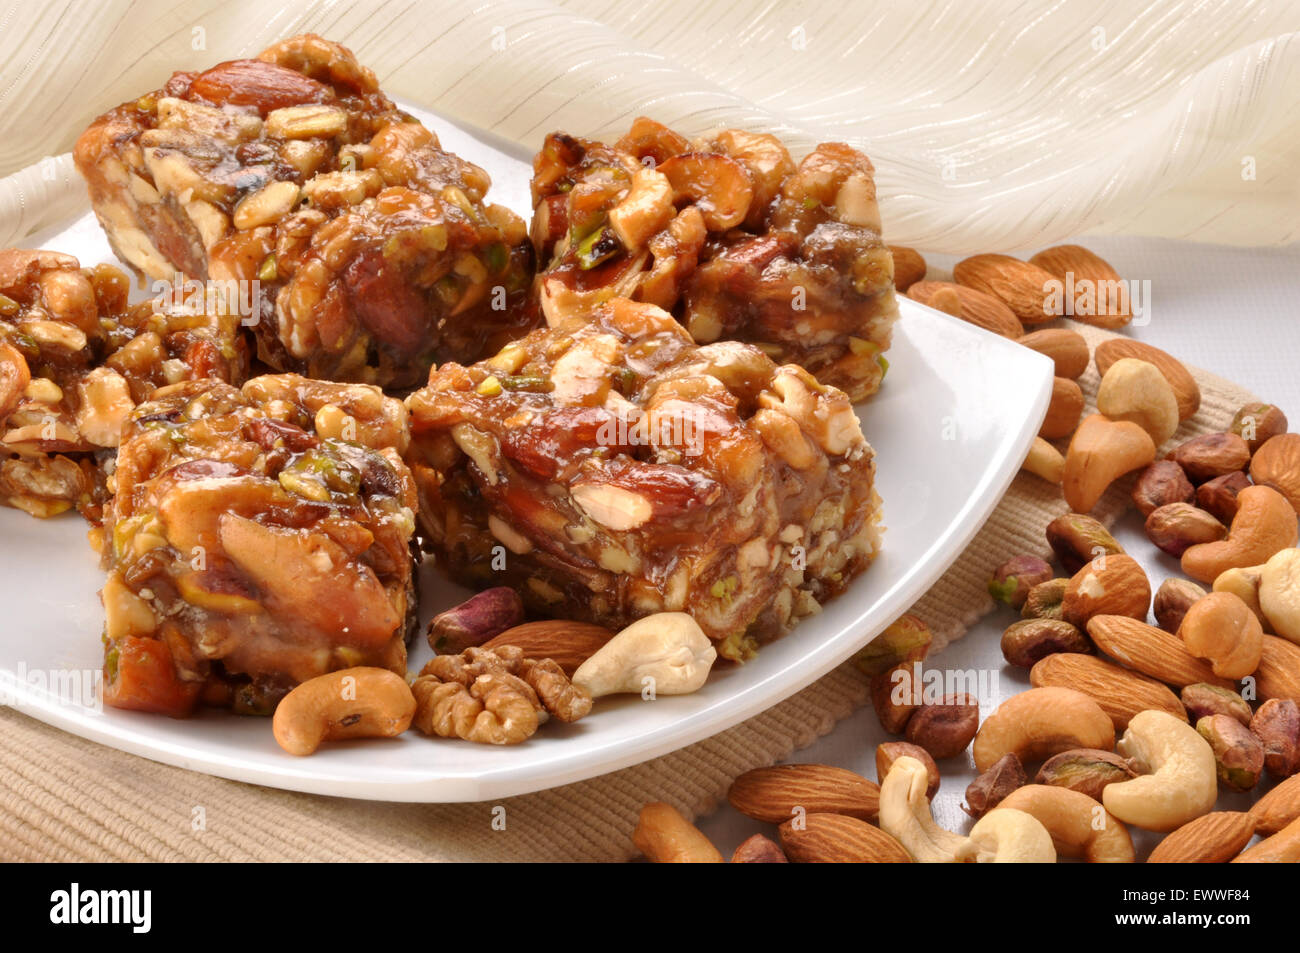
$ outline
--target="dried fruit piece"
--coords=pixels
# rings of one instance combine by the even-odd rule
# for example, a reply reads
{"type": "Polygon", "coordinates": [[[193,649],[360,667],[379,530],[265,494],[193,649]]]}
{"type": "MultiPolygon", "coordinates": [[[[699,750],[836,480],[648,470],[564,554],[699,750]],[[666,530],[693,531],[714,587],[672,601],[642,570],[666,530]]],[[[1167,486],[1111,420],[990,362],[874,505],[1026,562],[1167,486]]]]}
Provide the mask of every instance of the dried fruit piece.
{"type": "Polygon", "coordinates": [[[1092,517],[1081,513],[1069,513],[1056,518],[1046,528],[1046,538],[1058,560],[1066,571],[1073,575],[1095,559],[1104,556],[1124,553],[1124,549],[1101,523],[1092,517]]]}
{"type": "Polygon", "coordinates": [[[966,787],[965,802],[962,806],[963,811],[974,818],[980,818],[996,807],[1014,791],[1027,783],[1027,777],[1022,764],[1015,753],[1006,753],[966,787]]]}
{"type": "Polygon", "coordinates": [[[1000,645],[1004,658],[1012,665],[1029,669],[1046,656],[1057,653],[1090,653],[1093,649],[1091,643],[1079,628],[1063,620],[1049,619],[1029,619],[1015,623],[1005,630],[1000,645]]]}
{"type": "Polygon", "coordinates": [[[1237,791],[1249,791],[1256,785],[1264,768],[1264,749],[1261,741],[1237,720],[1231,716],[1215,714],[1203,717],[1196,724],[1197,731],[1210,745],[1215,754],[1217,775],[1222,783],[1237,791]]]}
{"type": "Polygon", "coordinates": [[[1109,784],[1128,780],[1138,775],[1128,759],[1107,750],[1078,748],[1065,751],[1053,756],[1044,763],[1035,778],[1035,783],[1067,788],[1086,795],[1100,802],[1104,788],[1109,784]]]}
{"type": "Polygon", "coordinates": [[[1022,609],[1030,591],[1034,586],[1053,578],[1053,571],[1045,561],[1035,556],[1018,556],[1010,559],[995,570],[988,584],[988,590],[995,600],[1017,610],[1022,609]]]}

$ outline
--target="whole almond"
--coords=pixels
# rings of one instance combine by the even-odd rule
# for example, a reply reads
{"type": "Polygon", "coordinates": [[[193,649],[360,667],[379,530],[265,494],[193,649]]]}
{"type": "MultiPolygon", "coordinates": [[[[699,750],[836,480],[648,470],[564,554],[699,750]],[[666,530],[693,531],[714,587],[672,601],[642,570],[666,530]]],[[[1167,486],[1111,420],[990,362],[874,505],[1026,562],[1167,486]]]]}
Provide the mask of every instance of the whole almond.
{"type": "Polygon", "coordinates": [[[1167,353],[1153,346],[1128,338],[1118,337],[1107,340],[1096,347],[1094,356],[1098,371],[1103,376],[1115,362],[1123,358],[1135,358],[1154,364],[1166,378],[1173,389],[1179,408],[1179,418],[1184,421],[1194,415],[1200,406],[1201,396],[1199,386],[1185,366],[1167,353]]]}
{"type": "Polygon", "coordinates": [[[1283,495],[1300,514],[1300,434],[1287,433],[1272,437],[1255,452],[1250,464],[1250,473],[1255,483],[1271,486],[1283,495]]]}
{"type": "Polygon", "coordinates": [[[482,647],[490,649],[511,644],[522,649],[525,657],[536,659],[551,658],[570,676],[592,655],[614,636],[614,632],[594,624],[563,620],[543,620],[523,624],[507,629],[486,642],[482,647]]]}
{"type": "Polygon", "coordinates": [[[1018,339],[1024,335],[1024,328],[1011,310],[1001,301],[993,296],[952,282],[930,281],[919,281],[908,289],[907,296],[925,305],[952,313],[949,293],[956,296],[958,308],[954,316],[1003,337],[1018,339]],[[944,298],[949,302],[944,308],[939,306],[944,298]],[[935,299],[943,292],[942,300],[935,299]]]}
{"type": "Polygon", "coordinates": [[[1148,858],[1148,863],[1224,863],[1238,855],[1254,835],[1255,823],[1250,814],[1239,812],[1214,812],[1195,819],[1172,832],[1159,843],[1148,858]]]}
{"type": "Polygon", "coordinates": [[[1128,324],[1132,317],[1131,304],[1128,299],[1127,286],[1108,262],[1089,250],[1078,245],[1061,245],[1045,249],[1028,260],[1060,281],[1065,289],[1072,283],[1077,292],[1091,290],[1093,303],[1092,314],[1087,314],[1073,308],[1067,308],[1066,314],[1083,323],[1107,329],[1114,330],[1128,324]]]}
{"type": "Polygon", "coordinates": [[[1266,701],[1273,698],[1290,699],[1300,704],[1300,646],[1281,638],[1265,634],[1259,664],[1253,675],[1259,699],[1266,701]]]}
{"type": "Polygon", "coordinates": [[[1030,669],[1030,683],[1036,687],[1058,687],[1071,688],[1091,697],[1112,720],[1117,733],[1122,732],[1137,713],[1144,710],[1162,710],[1185,722],[1187,718],[1184,706],[1168,687],[1154,679],[1090,655],[1072,654],[1057,654],[1044,657],[1030,669]]]}
{"type": "Polygon", "coordinates": [[[1214,674],[1209,664],[1193,656],[1176,636],[1132,618],[1116,615],[1097,615],[1088,622],[1087,631],[1100,650],[1128,667],[1166,683],[1180,687],[1201,682],[1231,688],[1231,682],[1214,674]]]}
{"type": "Polygon", "coordinates": [[[789,820],[800,809],[809,814],[840,814],[865,820],[875,819],[878,811],[879,789],[876,784],[849,770],[818,764],[790,764],[753,769],[736,778],[728,793],[728,800],[735,809],[746,816],[769,823],[781,823],[789,820]]]}
{"type": "Polygon", "coordinates": [[[913,285],[924,278],[927,270],[927,265],[922,255],[910,247],[890,245],[889,250],[893,259],[895,288],[899,292],[905,292],[913,285]]]}
{"type": "Polygon", "coordinates": [[[1074,433],[1082,416],[1085,404],[1083,393],[1078,383],[1068,378],[1055,377],[1051,399],[1044,420],[1039,429],[1039,435],[1049,440],[1066,437],[1074,433]]]}
{"type": "Polygon", "coordinates": [[[1231,863],[1300,863],[1300,819],[1295,819],[1278,832],[1266,838],[1233,859],[1231,863]]]}
{"type": "Polygon", "coordinates": [[[1265,794],[1251,806],[1250,812],[1257,830],[1262,834],[1275,834],[1300,817],[1300,773],[1281,782],[1265,794]]]}
{"type": "Polygon", "coordinates": [[[1057,280],[1053,275],[1034,264],[1004,254],[979,254],[960,261],[953,268],[954,279],[959,284],[988,294],[1002,301],[1023,324],[1031,326],[1046,323],[1060,316],[1062,311],[1051,309],[1049,302],[1050,289],[1057,280]]]}
{"type": "Polygon", "coordinates": [[[891,836],[873,825],[853,817],[839,814],[809,813],[806,817],[792,819],[781,824],[778,830],[781,844],[788,858],[795,863],[909,863],[912,859],[904,847],[891,836]]]}
{"type": "Polygon", "coordinates": [[[1079,378],[1086,370],[1091,358],[1089,347],[1085,339],[1075,331],[1063,328],[1045,328],[1027,334],[1020,338],[1018,343],[1052,359],[1055,365],[1056,376],[1073,380],[1079,378]]]}
{"type": "Polygon", "coordinates": [[[1140,564],[1130,556],[1123,554],[1113,554],[1091,560],[1069,580],[1062,603],[1062,619],[1082,629],[1094,615],[1128,616],[1134,619],[1146,619],[1152,596],[1149,580],[1140,564]]]}

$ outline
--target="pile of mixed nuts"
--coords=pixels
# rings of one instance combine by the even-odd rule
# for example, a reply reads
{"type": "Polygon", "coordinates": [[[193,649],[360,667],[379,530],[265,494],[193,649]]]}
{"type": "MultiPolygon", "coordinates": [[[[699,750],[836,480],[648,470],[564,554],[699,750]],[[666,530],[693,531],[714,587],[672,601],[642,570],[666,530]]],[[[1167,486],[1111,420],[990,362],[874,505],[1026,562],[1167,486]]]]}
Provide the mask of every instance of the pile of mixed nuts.
{"type": "MultiPolygon", "coordinates": [[[[747,772],[732,785],[728,800],[744,815],[778,825],[778,842],[757,834],[739,847],[732,862],[1053,862],[1061,855],[1096,862],[1134,862],[1132,827],[1164,834],[1148,862],[1300,862],[1300,495],[1300,443],[1279,407],[1257,403],[1240,408],[1227,432],[1200,435],[1157,454],[1200,406],[1200,391],[1188,369],[1164,351],[1127,339],[1110,339],[1091,354],[1083,336],[1061,327],[1020,334],[1038,315],[1016,281],[1018,264],[1004,256],[976,256],[974,268],[956,267],[957,284],[924,281],[924,260],[895,251],[911,296],[1026,344],[1054,359],[1058,374],[1049,411],[1024,469],[1060,486],[1070,510],[1046,526],[1046,540],[1062,574],[1039,555],[1014,556],[991,573],[989,593],[1022,618],[1005,629],[1000,648],[1008,665],[1027,670],[1033,687],[1006,700],[981,723],[976,699],[958,694],[931,701],[899,690],[930,649],[930,632],[919,618],[904,615],[854,660],[871,678],[870,698],[885,731],[903,738],[876,748],[877,783],[845,769],[813,764],[780,765],[747,772]],[[1136,471],[1131,496],[1154,546],[1180,560],[1184,578],[1166,578],[1154,592],[1146,571],[1089,512],[1117,480],[1136,471]],[[979,775],[966,791],[964,808],[976,821],[965,835],[940,828],[929,809],[941,781],[936,760],[962,755],[969,745],[979,775]],[[1274,785],[1245,811],[1214,811],[1220,792],[1255,792],[1264,784],[1274,785]],[[1085,399],[1077,381],[1094,359],[1101,377],[1096,414],[1084,418],[1085,399]],[[1069,439],[1064,454],[1049,441],[1069,439]]],[[[722,861],[717,850],[670,805],[654,804],[644,809],[633,840],[654,861],[722,861]]],[[[1062,246],[1068,264],[1085,261],[1077,246],[1062,246]]],[[[1114,272],[1093,255],[1092,273],[1114,272]]]]}

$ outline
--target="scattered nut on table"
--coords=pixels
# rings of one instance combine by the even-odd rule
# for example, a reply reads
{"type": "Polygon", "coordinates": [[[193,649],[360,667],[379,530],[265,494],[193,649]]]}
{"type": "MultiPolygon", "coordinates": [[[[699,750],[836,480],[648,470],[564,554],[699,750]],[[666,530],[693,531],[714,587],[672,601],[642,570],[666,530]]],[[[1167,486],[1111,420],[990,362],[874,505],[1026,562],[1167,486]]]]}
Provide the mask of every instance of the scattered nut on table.
{"type": "Polygon", "coordinates": [[[1189,725],[1164,712],[1146,711],[1134,717],[1116,747],[1118,753],[1135,761],[1144,774],[1136,778],[1105,786],[1102,801],[1107,811],[1127,824],[1158,832],[1170,831],[1212,810],[1218,794],[1215,757],[1210,745],[1189,725]]]}
{"type": "Polygon", "coordinates": [[[991,863],[1056,863],[1056,852],[1047,829],[1032,815],[1012,808],[998,807],[976,822],[966,838],[956,849],[955,858],[958,862],[991,863]]]}

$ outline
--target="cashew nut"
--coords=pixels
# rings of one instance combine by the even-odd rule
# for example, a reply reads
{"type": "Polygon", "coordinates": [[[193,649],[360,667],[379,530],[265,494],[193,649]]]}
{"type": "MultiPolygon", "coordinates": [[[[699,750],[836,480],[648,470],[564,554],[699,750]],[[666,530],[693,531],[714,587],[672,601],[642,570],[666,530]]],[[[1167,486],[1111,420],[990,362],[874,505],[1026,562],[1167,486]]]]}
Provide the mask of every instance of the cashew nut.
{"type": "Polygon", "coordinates": [[[1213,592],[1194,603],[1186,612],[1177,633],[1191,654],[1209,661],[1215,674],[1229,679],[1240,679],[1252,674],[1258,666],[1262,652],[1263,632],[1258,619],[1243,600],[1230,592],[1213,592]]]}
{"type": "Polygon", "coordinates": [[[1273,633],[1290,641],[1300,643],[1300,549],[1288,548],[1280,551],[1270,558],[1263,567],[1259,579],[1258,595],[1260,608],[1266,618],[1273,633]]]}
{"type": "Polygon", "coordinates": [[[1272,632],[1271,624],[1264,614],[1260,603],[1259,590],[1263,569],[1263,565],[1250,567],[1234,567],[1223,572],[1214,581],[1212,588],[1214,592],[1229,592],[1239,597],[1252,610],[1266,633],[1272,632]]]}
{"type": "Polygon", "coordinates": [[[956,852],[956,861],[967,863],[1056,863],[1056,854],[1052,838],[1044,825],[1031,815],[1019,810],[999,806],[977,822],[956,852]]]}
{"type": "Polygon", "coordinates": [[[1109,812],[1126,823],[1153,831],[1168,832],[1212,810],[1218,794],[1215,758],[1210,745],[1188,724],[1165,712],[1150,710],[1135,715],[1116,748],[1119,753],[1137,762],[1139,769],[1149,772],[1132,780],[1110,784],[1103,790],[1103,803],[1109,812]]]}
{"type": "Polygon", "coordinates": [[[633,833],[633,842],[651,863],[723,863],[723,857],[706,836],[671,805],[661,802],[651,802],[642,808],[637,825],[633,833]]]}
{"type": "Polygon", "coordinates": [[[1068,857],[1083,857],[1090,863],[1132,863],[1135,859],[1134,847],[1126,825],[1104,809],[1098,801],[1084,793],[1055,785],[1031,784],[1019,788],[1002,800],[998,807],[1020,810],[1035,817],[1047,830],[1058,854],[1068,857]]]}
{"type": "Polygon", "coordinates": [[[1098,413],[1082,419],[1067,449],[1063,478],[1063,490],[1066,501],[1074,513],[1089,513],[1109,486],[1122,475],[1148,465],[1155,460],[1156,447],[1149,434],[1138,425],[1128,421],[1112,421],[1098,413]]]}
{"type": "Polygon", "coordinates": [[[880,788],[878,826],[902,844],[915,861],[921,863],[954,863],[956,851],[967,840],[960,835],[941,829],[933,819],[926,796],[929,779],[927,767],[917,759],[905,756],[894,761],[880,788]]]}
{"type": "Polygon", "coordinates": [[[1073,748],[1113,749],[1115,741],[1113,721],[1092,698],[1072,689],[1057,687],[1038,687],[1015,695],[1003,703],[987,718],[974,739],[973,753],[977,770],[982,774],[1007,753],[1015,753],[1022,762],[1040,760],[1073,748]]]}
{"type": "Polygon", "coordinates": [[[275,739],[286,752],[299,756],[312,754],[323,741],[371,737],[393,737],[402,733],[409,727],[416,710],[416,701],[404,678],[390,670],[373,667],[353,667],[318,676],[299,684],[281,700],[274,713],[272,726],[275,739]]]}
{"type": "Polygon", "coordinates": [[[1062,481],[1065,463],[1063,455],[1051,444],[1041,437],[1036,437],[1021,468],[1053,484],[1060,485],[1062,481]]]}
{"type": "Polygon", "coordinates": [[[672,695],[693,693],[704,684],[717,655],[712,643],[689,614],[678,612],[665,612],[648,616],[626,627],[584,662],[573,675],[573,683],[585,689],[594,698],[617,693],[640,693],[650,684],[656,694],[672,695]]]}
{"type": "Polygon", "coordinates": [[[1181,564],[1184,573],[1201,582],[1211,583],[1229,568],[1254,566],[1266,562],[1279,551],[1296,545],[1298,536],[1296,512],[1281,493],[1269,486],[1253,485],[1243,489],[1237,496],[1238,510],[1232,521],[1227,539],[1190,546],[1182,555],[1181,564]]]}
{"type": "Polygon", "coordinates": [[[1103,375],[1096,398],[1098,411],[1113,420],[1126,420],[1137,424],[1150,435],[1157,447],[1174,435],[1179,423],[1179,408],[1173,388],[1158,368],[1149,362],[1135,358],[1122,358],[1110,366],[1103,375]]]}

